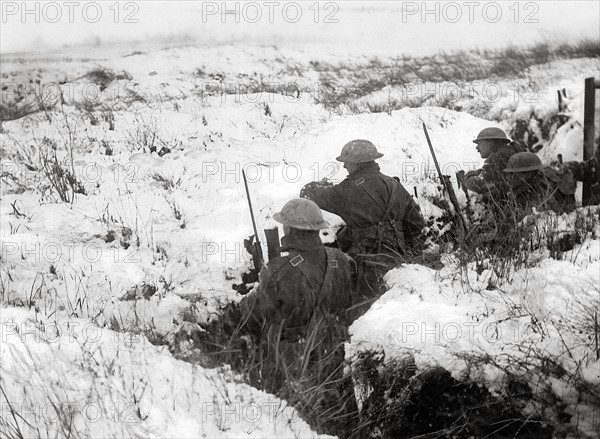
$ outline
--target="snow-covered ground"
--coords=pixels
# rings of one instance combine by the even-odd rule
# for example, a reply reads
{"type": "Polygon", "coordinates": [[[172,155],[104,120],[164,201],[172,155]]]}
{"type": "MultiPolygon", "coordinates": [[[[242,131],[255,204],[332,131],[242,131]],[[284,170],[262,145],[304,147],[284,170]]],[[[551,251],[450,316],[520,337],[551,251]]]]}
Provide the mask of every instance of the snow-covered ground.
{"type": "Polygon", "coordinates": [[[95,326],[86,319],[49,317],[36,311],[22,308],[4,307],[1,313],[2,388],[5,393],[2,403],[3,431],[5,437],[176,437],[184,438],[215,437],[231,438],[246,437],[328,437],[316,435],[292,407],[279,399],[240,382],[227,370],[208,370],[174,358],[166,349],[152,346],[144,336],[116,332],[95,326]],[[12,411],[24,417],[10,423],[12,411]],[[19,426],[21,436],[17,434],[15,425],[19,426]]]}
{"type": "MultiPolygon", "coordinates": [[[[3,61],[4,82],[39,79],[41,84],[59,80],[45,91],[56,107],[13,121],[3,122],[1,135],[3,185],[0,203],[1,256],[2,386],[6,399],[23,410],[30,405],[51,411],[47,403],[77,403],[73,411],[74,429],[85,436],[198,436],[307,437],[315,434],[286,403],[240,383],[228,371],[208,370],[174,359],[167,350],[148,344],[145,335],[168,343],[181,332],[199,331],[227,302],[241,299],[232,287],[252,265],[241,243],[252,233],[241,171],[246,171],[259,230],[277,225],[271,216],[307,182],[324,178],[343,180],[346,172],[335,159],[344,143],[355,138],[370,138],[385,155],[380,161],[383,172],[399,176],[434,225],[444,212],[431,201],[439,192],[421,123],[426,123],[443,170],[449,174],[479,167],[482,162],[471,141],[480,129],[498,123],[439,107],[406,108],[390,113],[334,114],[315,102],[318,73],[310,69],[310,61],[326,59],[326,55],[284,49],[225,46],[213,48],[184,47],[130,54],[125,51],[72,56],[69,60],[45,56],[3,61]],[[71,169],[85,190],[59,201],[60,181],[51,182],[42,165],[71,169]],[[103,90],[87,73],[101,67],[121,74],[103,90]],[[279,81],[269,93],[245,87],[253,81],[279,81]],[[121,423],[89,422],[88,407],[99,411],[98,417],[121,423]],[[256,423],[252,417],[257,406],[262,410],[256,423]]],[[[590,262],[582,265],[583,255],[560,261],[543,259],[532,269],[516,273],[512,284],[501,290],[484,290],[490,273],[469,271],[454,279],[455,264],[450,260],[439,273],[420,266],[405,266],[388,273],[389,290],[353,328],[352,350],[405,334],[396,332],[403,315],[428,325],[479,321],[503,329],[502,341],[459,338],[456,343],[424,343],[414,338],[383,346],[392,355],[402,355],[407,349],[418,353],[418,364],[441,364],[458,377],[465,377],[465,362],[454,359],[458,352],[496,352],[511,341],[511,356],[525,341],[557,355],[563,354],[555,323],[575,300],[598,301],[598,240],[582,243],[590,262]],[[521,308],[546,320],[547,336],[538,335],[517,311],[521,308]],[[535,290],[523,290],[528,281],[536,284],[535,290]]],[[[597,63],[596,59],[547,65],[547,94],[538,104],[543,109],[556,105],[550,97],[556,87],[567,87],[574,117],[544,149],[549,159],[561,151],[567,160],[576,157],[581,137],[582,80],[597,63]]],[[[569,347],[571,355],[563,367],[598,385],[597,362],[582,362],[586,349],[569,347]]],[[[50,435],[67,427],[35,415],[34,425],[50,435]]],[[[514,113],[529,111],[529,102],[511,104],[505,127],[514,113]]],[[[582,420],[591,416],[584,400],[571,407],[582,420]]],[[[490,368],[481,372],[481,378],[501,382],[500,371],[490,368]]],[[[508,104],[499,99],[490,110],[501,114],[508,104]]],[[[561,387],[568,403],[574,397],[573,388],[561,387]]],[[[338,216],[325,214],[332,226],[342,223],[338,216]]],[[[322,239],[332,240],[333,230],[325,230],[322,239]]]]}
{"type": "MultiPolygon", "coordinates": [[[[499,267],[489,260],[479,267],[474,263],[465,268],[451,258],[444,259],[445,267],[438,271],[418,265],[407,265],[388,272],[386,280],[390,288],[370,309],[350,327],[351,339],[346,354],[351,361],[361,351],[383,352],[387,361],[408,361],[421,370],[439,366],[450,372],[456,380],[482,383],[494,394],[504,394],[509,378],[523,379],[540,400],[560,402],[568,415],[570,425],[561,425],[557,432],[590,437],[598,437],[600,372],[600,361],[597,342],[597,315],[600,304],[600,241],[595,239],[586,241],[566,254],[562,261],[542,257],[530,267],[517,270],[501,283],[494,270],[499,267]]],[[[573,231],[574,217],[563,219],[573,231]]],[[[597,217],[600,211],[595,207],[590,214],[597,217]]],[[[600,230],[596,221],[596,237],[600,230]]]]}

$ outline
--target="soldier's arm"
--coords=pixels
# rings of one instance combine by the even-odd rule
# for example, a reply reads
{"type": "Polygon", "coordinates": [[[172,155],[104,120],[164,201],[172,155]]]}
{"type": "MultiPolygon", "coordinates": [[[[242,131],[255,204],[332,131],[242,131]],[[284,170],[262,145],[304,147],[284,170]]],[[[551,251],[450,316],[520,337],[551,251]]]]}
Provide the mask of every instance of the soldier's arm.
{"type": "Polygon", "coordinates": [[[479,177],[488,183],[493,182],[498,176],[498,171],[493,161],[488,162],[484,164],[479,175],[479,177]]]}
{"type": "Polygon", "coordinates": [[[562,166],[572,173],[575,180],[585,182],[589,182],[595,184],[600,182],[600,161],[597,153],[596,156],[591,159],[584,162],[572,161],[564,163],[562,166]]]}
{"type": "Polygon", "coordinates": [[[277,284],[275,279],[268,266],[266,266],[259,272],[259,284],[256,290],[244,297],[240,302],[240,308],[242,315],[241,323],[251,325],[261,325],[264,319],[272,316],[274,311],[277,292],[277,284]]]}
{"type": "Polygon", "coordinates": [[[501,155],[494,155],[486,160],[482,168],[478,170],[471,171],[465,175],[463,182],[466,188],[474,192],[481,194],[485,194],[498,191],[505,185],[503,172],[505,161],[501,155]]]}
{"type": "Polygon", "coordinates": [[[479,169],[477,170],[471,171],[465,174],[463,181],[464,186],[468,189],[472,191],[480,194],[484,193],[488,191],[488,184],[481,174],[482,174],[483,169],[479,169]]]}
{"type": "Polygon", "coordinates": [[[503,171],[506,167],[508,161],[514,152],[509,149],[501,149],[501,150],[494,152],[491,156],[486,159],[479,175],[485,182],[492,185],[503,179],[503,171]]]}
{"type": "Polygon", "coordinates": [[[303,187],[300,193],[300,197],[309,199],[314,202],[323,210],[336,214],[339,206],[344,204],[342,193],[341,183],[336,185],[324,185],[320,182],[312,182],[303,187]]]}

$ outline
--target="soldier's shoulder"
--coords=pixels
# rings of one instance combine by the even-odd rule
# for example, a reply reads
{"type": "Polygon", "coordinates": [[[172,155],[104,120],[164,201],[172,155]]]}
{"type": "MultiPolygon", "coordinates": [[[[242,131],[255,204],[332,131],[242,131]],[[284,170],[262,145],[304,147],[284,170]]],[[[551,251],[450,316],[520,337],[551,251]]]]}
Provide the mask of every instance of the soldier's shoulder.
{"type": "Polygon", "coordinates": [[[379,171],[376,175],[383,180],[391,182],[395,184],[396,183],[400,183],[400,178],[395,176],[390,176],[379,171]]]}
{"type": "Polygon", "coordinates": [[[402,186],[398,177],[393,177],[383,173],[379,170],[371,170],[368,172],[366,172],[360,176],[362,177],[353,182],[355,185],[360,185],[364,183],[369,187],[373,188],[376,187],[380,187],[382,183],[387,186],[393,187],[398,185],[402,186]]]}
{"type": "Polygon", "coordinates": [[[484,162],[484,167],[504,167],[509,158],[515,154],[510,150],[504,148],[497,151],[490,155],[484,162]]]}

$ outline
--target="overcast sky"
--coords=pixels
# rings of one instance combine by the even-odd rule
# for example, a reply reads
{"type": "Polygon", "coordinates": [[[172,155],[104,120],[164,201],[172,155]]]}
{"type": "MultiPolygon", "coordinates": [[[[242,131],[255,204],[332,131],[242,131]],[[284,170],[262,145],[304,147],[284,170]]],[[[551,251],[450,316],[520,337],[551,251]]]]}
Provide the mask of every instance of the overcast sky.
{"type": "Polygon", "coordinates": [[[460,48],[504,46],[509,43],[524,44],[545,40],[556,41],[573,40],[586,37],[600,40],[600,1],[587,1],[489,2],[485,1],[443,2],[312,2],[227,2],[225,9],[222,2],[158,2],[96,2],[76,1],[38,2],[2,1],[1,48],[2,53],[21,51],[40,50],[88,43],[135,42],[169,38],[173,40],[181,39],[205,44],[236,42],[263,44],[310,46],[316,44],[338,46],[344,50],[366,53],[390,52],[420,54],[460,48]]]}

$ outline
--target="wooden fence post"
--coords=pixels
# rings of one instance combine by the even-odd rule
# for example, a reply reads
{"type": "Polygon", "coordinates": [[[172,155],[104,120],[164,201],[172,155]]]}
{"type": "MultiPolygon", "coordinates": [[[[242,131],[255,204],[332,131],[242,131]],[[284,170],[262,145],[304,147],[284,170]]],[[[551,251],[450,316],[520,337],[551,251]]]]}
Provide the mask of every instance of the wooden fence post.
{"type": "MultiPolygon", "coordinates": [[[[595,79],[594,77],[585,78],[584,105],[584,123],[583,158],[584,161],[592,158],[594,154],[595,120],[595,89],[600,87],[600,81],[595,79]]],[[[591,197],[591,182],[583,182],[582,205],[584,206],[588,205],[591,197]]]]}

